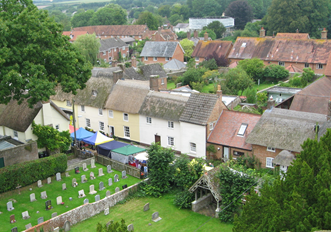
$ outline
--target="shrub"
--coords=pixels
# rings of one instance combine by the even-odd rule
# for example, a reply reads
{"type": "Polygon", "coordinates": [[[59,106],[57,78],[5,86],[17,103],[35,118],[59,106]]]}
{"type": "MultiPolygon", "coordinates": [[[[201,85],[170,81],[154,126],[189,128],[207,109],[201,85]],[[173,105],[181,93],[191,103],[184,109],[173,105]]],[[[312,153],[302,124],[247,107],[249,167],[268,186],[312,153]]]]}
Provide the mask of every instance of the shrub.
{"type": "Polygon", "coordinates": [[[291,86],[300,87],[301,87],[302,83],[301,81],[301,77],[294,77],[296,76],[292,77],[289,81],[289,83],[291,86]]]}
{"type": "Polygon", "coordinates": [[[264,77],[273,80],[271,81],[282,80],[288,77],[289,75],[289,71],[284,68],[283,66],[275,65],[271,64],[273,65],[267,66],[264,70],[264,77]]]}
{"type": "Polygon", "coordinates": [[[174,204],[180,208],[178,209],[185,208],[183,209],[187,209],[191,208],[191,204],[194,200],[194,194],[189,192],[188,190],[184,190],[186,191],[182,191],[177,194],[176,195],[174,200],[174,204]]]}
{"type": "Polygon", "coordinates": [[[0,193],[8,191],[15,189],[19,185],[23,187],[47,178],[47,177],[55,175],[58,172],[64,172],[67,168],[67,158],[66,154],[57,154],[45,158],[16,164],[6,167],[0,169],[0,193]]]}
{"type": "Polygon", "coordinates": [[[256,103],[257,99],[256,89],[252,88],[248,88],[245,90],[245,94],[247,101],[247,103],[256,103]]]}

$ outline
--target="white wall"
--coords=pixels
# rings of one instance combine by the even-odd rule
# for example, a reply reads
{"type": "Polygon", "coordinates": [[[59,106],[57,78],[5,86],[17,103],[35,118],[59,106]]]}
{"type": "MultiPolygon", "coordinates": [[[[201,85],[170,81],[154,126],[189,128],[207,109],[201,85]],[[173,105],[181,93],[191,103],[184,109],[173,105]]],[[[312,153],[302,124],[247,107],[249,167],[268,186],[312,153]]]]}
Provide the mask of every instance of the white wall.
{"type": "Polygon", "coordinates": [[[86,128],[84,127],[88,126],[86,124],[86,118],[90,119],[90,128],[94,130],[94,131],[98,131],[100,130],[99,125],[99,121],[104,122],[104,131],[105,133],[109,133],[108,128],[108,111],[104,109],[102,110],[103,114],[101,115],[99,115],[99,109],[97,108],[92,107],[88,106],[85,106],[85,111],[82,111],[80,105],[77,105],[78,122],[79,122],[80,127],[86,128]]]}
{"type": "Polygon", "coordinates": [[[189,155],[197,157],[206,158],[206,128],[207,127],[194,124],[184,122],[180,122],[180,127],[181,147],[182,148],[181,152],[189,155]],[[195,143],[196,145],[196,152],[191,152],[190,147],[190,143],[195,143]]]}

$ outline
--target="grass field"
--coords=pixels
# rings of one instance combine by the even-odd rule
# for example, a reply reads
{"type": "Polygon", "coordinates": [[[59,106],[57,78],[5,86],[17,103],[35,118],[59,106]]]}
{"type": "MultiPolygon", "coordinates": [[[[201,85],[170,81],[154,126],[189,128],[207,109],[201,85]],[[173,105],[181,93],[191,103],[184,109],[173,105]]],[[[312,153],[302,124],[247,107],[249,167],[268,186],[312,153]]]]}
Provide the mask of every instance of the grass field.
{"type": "Polygon", "coordinates": [[[199,214],[187,209],[178,209],[173,203],[174,195],[168,194],[160,198],[145,197],[143,198],[134,198],[124,204],[118,204],[110,209],[110,213],[106,216],[102,213],[71,227],[71,232],[86,232],[95,231],[97,223],[99,222],[104,225],[111,220],[120,222],[123,217],[127,225],[132,223],[134,226],[134,232],[180,232],[184,231],[191,232],[197,231],[198,232],[214,231],[223,232],[231,232],[233,225],[221,223],[218,219],[209,217],[199,214]],[[155,222],[151,221],[152,215],[157,210],[162,220],[155,222]],[[145,212],[143,210],[144,205],[149,202],[150,204],[150,210],[145,212]]]}
{"type": "Polygon", "coordinates": [[[10,231],[14,227],[18,227],[18,231],[22,231],[25,230],[25,225],[31,223],[33,226],[37,224],[37,219],[40,217],[44,217],[44,221],[51,219],[51,214],[55,212],[59,215],[83,204],[84,199],[88,198],[90,203],[95,201],[95,195],[99,194],[101,199],[106,196],[106,191],[110,190],[112,195],[115,191],[115,187],[120,187],[122,190],[122,186],[126,184],[130,186],[140,181],[141,180],[131,176],[125,179],[121,179],[121,174],[119,171],[113,170],[114,172],[107,174],[106,167],[96,163],[96,168],[91,169],[88,165],[89,170],[83,173],[82,169],[80,174],[75,174],[73,170],[69,172],[70,177],[66,177],[63,173],[61,181],[56,181],[53,175],[51,184],[47,184],[45,179],[43,182],[43,187],[39,188],[38,189],[37,184],[25,187],[21,190],[21,194],[16,193],[17,191],[6,192],[0,195],[0,210],[3,214],[0,214],[0,220],[1,224],[0,231],[10,231]],[[6,204],[11,198],[18,202],[13,203],[14,210],[8,212],[6,204]],[[50,199],[52,202],[53,209],[46,211],[45,206],[45,202],[50,199]],[[94,184],[97,194],[93,195],[89,195],[89,186],[94,184]],[[22,220],[22,212],[28,211],[30,218],[26,220],[22,220]],[[87,197],[82,198],[78,198],[78,191],[83,189],[87,197]],[[56,205],[56,198],[61,195],[64,205],[56,205]],[[33,202],[30,202],[30,193],[35,193],[37,201],[33,202]],[[71,186],[73,177],[77,179],[78,186],[75,188],[71,186]],[[86,175],[88,181],[82,185],[81,180],[81,175],[86,175]],[[99,184],[102,180],[106,189],[99,192],[99,184]],[[10,222],[10,215],[14,214],[17,222],[12,224],[10,222]],[[41,199],[41,191],[47,191],[47,199],[41,199]],[[104,176],[98,177],[98,168],[103,168],[104,176]],[[114,184],[114,174],[118,174],[120,181],[114,184]],[[90,173],[93,170],[96,179],[92,180],[89,179],[90,173]],[[108,186],[108,180],[111,176],[113,180],[113,186],[108,186]],[[62,190],[62,183],[66,183],[67,190],[62,190]],[[73,197],[73,201],[69,201],[69,197],[73,197]],[[32,187],[32,191],[28,190],[32,187]]]}

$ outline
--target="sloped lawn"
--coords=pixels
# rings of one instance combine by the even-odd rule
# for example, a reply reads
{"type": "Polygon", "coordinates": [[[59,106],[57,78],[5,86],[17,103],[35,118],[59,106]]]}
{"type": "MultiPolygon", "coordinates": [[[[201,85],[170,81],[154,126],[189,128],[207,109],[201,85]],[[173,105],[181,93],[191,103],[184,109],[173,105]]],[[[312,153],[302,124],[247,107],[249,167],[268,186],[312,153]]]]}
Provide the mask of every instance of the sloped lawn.
{"type": "Polygon", "coordinates": [[[55,211],[59,215],[83,204],[85,198],[88,198],[90,203],[95,202],[95,195],[99,194],[101,199],[106,196],[106,191],[110,190],[112,195],[115,191],[115,187],[119,187],[122,191],[122,186],[126,184],[130,186],[140,181],[140,179],[127,175],[127,179],[121,179],[121,172],[114,170],[108,175],[106,167],[96,163],[96,168],[91,169],[89,164],[87,168],[90,170],[84,172],[80,167],[80,174],[75,174],[73,170],[69,171],[70,177],[66,177],[63,172],[61,181],[56,181],[54,175],[52,178],[52,184],[47,184],[45,179],[43,182],[43,187],[38,188],[36,183],[30,186],[24,187],[19,195],[16,191],[7,192],[0,195],[0,212],[1,210],[0,218],[1,226],[0,231],[10,231],[14,227],[18,227],[18,231],[22,231],[25,230],[25,226],[31,222],[32,226],[37,225],[38,217],[44,217],[44,221],[49,220],[55,211]],[[7,203],[11,198],[18,202],[13,203],[14,210],[10,211],[7,211],[7,203]],[[51,201],[53,209],[46,211],[45,206],[45,202],[50,199],[51,201]],[[93,184],[97,193],[93,195],[89,195],[89,186],[93,184]],[[65,205],[56,205],[56,199],[58,196],[62,196],[62,199],[65,205]],[[30,218],[26,220],[22,220],[22,212],[28,211],[30,218]],[[78,198],[78,191],[83,189],[84,190],[86,197],[82,198],[78,198]],[[33,202],[30,202],[30,193],[35,193],[37,201],[33,202]],[[12,224],[10,222],[10,215],[14,214],[17,222],[12,224]],[[72,178],[76,178],[78,185],[76,188],[72,187],[72,178]],[[47,199],[41,199],[41,191],[47,191],[47,199]],[[98,177],[98,168],[103,168],[104,176],[98,177]],[[87,182],[83,184],[81,182],[81,176],[86,174],[87,182]],[[99,192],[99,183],[103,181],[105,189],[99,192]],[[120,181],[116,183],[114,181],[114,174],[118,174],[120,181]],[[90,181],[90,172],[93,171],[96,179],[90,181]],[[108,186],[108,179],[112,178],[113,186],[108,186]],[[66,183],[67,190],[62,190],[62,183],[66,183]],[[72,201],[69,201],[69,197],[72,197],[72,201]],[[32,191],[28,190],[32,187],[32,191]]]}

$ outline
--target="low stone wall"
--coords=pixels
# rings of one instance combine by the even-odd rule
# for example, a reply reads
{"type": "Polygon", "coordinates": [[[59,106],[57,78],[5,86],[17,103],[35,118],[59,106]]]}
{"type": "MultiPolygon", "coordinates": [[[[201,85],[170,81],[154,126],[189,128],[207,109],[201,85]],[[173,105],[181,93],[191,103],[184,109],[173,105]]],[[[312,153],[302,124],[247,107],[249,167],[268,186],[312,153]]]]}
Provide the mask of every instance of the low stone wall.
{"type": "Polygon", "coordinates": [[[92,157],[96,154],[96,150],[93,154],[92,152],[88,150],[84,151],[79,149],[80,148],[74,147],[71,148],[71,149],[74,154],[75,157],[85,159],[92,157]]]}
{"type": "MultiPolygon", "coordinates": [[[[14,147],[7,148],[0,151],[0,158],[4,158],[4,162],[5,166],[9,166],[15,164],[21,163],[23,162],[35,160],[39,158],[38,155],[37,141],[32,141],[30,142],[25,144],[17,145],[14,147]]],[[[5,138],[2,140],[6,141],[5,138]]]]}
{"type": "Polygon", "coordinates": [[[137,178],[140,178],[140,169],[136,168],[132,166],[128,165],[122,163],[109,158],[101,155],[98,155],[94,158],[96,158],[96,162],[101,164],[105,166],[110,165],[111,165],[112,169],[114,169],[118,171],[122,171],[125,170],[127,174],[133,176],[137,178]]]}
{"type": "Polygon", "coordinates": [[[211,193],[206,194],[208,195],[203,196],[195,201],[192,202],[192,211],[195,212],[196,212],[210,204],[210,202],[212,202],[213,197],[211,193]]]}
{"type": "Polygon", "coordinates": [[[88,166],[91,165],[91,160],[96,158],[92,157],[92,158],[88,158],[83,160],[79,162],[77,162],[67,167],[66,171],[68,171],[72,170],[76,167],[78,166],[78,167],[82,168],[83,163],[86,163],[88,166]]]}

